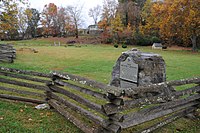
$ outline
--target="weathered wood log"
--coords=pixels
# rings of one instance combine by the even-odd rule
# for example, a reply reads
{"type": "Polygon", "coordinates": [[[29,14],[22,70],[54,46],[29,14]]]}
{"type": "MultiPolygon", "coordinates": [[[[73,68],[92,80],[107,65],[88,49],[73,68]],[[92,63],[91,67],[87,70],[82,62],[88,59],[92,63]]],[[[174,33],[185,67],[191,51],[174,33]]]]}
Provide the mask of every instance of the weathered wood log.
{"type": "Polygon", "coordinates": [[[140,105],[145,105],[154,104],[161,103],[173,100],[176,100],[176,97],[184,96],[185,95],[189,95],[196,92],[200,91],[200,86],[196,86],[185,90],[173,92],[171,95],[171,96],[164,95],[160,95],[156,96],[143,98],[130,100],[126,101],[124,101],[124,107],[125,105],[124,109],[132,108],[142,106],[140,105]]]}
{"type": "Polygon", "coordinates": [[[35,89],[40,90],[44,90],[44,91],[48,89],[48,87],[47,86],[37,85],[29,83],[21,82],[22,81],[9,80],[11,79],[7,80],[9,79],[0,78],[0,82],[4,83],[11,84],[24,87],[35,89]]]}
{"type": "Polygon", "coordinates": [[[110,93],[115,95],[116,96],[122,96],[122,95],[131,97],[132,95],[134,98],[134,95],[139,94],[145,93],[158,92],[158,93],[162,92],[163,87],[164,88],[167,88],[169,86],[178,86],[188,84],[196,84],[200,83],[200,77],[196,77],[198,78],[193,78],[181,80],[171,81],[161,83],[145,86],[141,86],[134,88],[129,88],[127,89],[114,87],[112,86],[106,88],[107,93],[110,93]]]}
{"type": "Polygon", "coordinates": [[[0,43],[0,62],[4,62],[13,63],[15,58],[16,58],[16,50],[12,47],[14,46],[8,45],[1,45],[0,43]]]}
{"type": "Polygon", "coordinates": [[[83,132],[88,133],[93,133],[94,129],[89,127],[87,127],[89,126],[85,124],[74,116],[65,110],[61,106],[57,104],[55,100],[52,99],[47,102],[58,112],[62,115],[68,120],[71,122],[83,131],[83,132]]]}
{"type": "Polygon", "coordinates": [[[8,76],[14,78],[25,79],[26,80],[38,82],[45,83],[49,82],[51,80],[47,80],[36,78],[31,77],[27,76],[14,74],[6,72],[1,72],[0,70],[0,75],[8,76]]]}
{"type": "Polygon", "coordinates": [[[116,104],[110,103],[103,105],[103,108],[106,113],[106,114],[110,115],[108,114],[113,114],[118,113],[125,110],[141,106],[142,105],[148,105],[152,104],[163,103],[167,101],[165,100],[169,97],[167,96],[155,96],[151,97],[137,99],[124,101],[123,102],[124,104],[117,106],[116,104]]]}
{"type": "Polygon", "coordinates": [[[26,98],[17,96],[13,96],[4,94],[0,94],[0,98],[4,99],[15,100],[19,101],[28,102],[32,103],[39,104],[45,103],[45,101],[34,99],[26,98]]]}
{"type": "Polygon", "coordinates": [[[190,95],[197,92],[200,92],[200,85],[196,86],[180,91],[174,92],[173,95],[178,96],[190,95]]]}
{"type": "Polygon", "coordinates": [[[88,118],[95,122],[97,124],[101,126],[110,132],[116,133],[120,131],[121,129],[121,127],[114,124],[109,123],[109,121],[105,120],[102,118],[82,108],[81,107],[74,104],[68,101],[63,98],[58,96],[53,93],[52,92],[51,97],[54,99],[65,105],[75,111],[79,111],[80,113],[84,115],[88,118]]]}
{"type": "Polygon", "coordinates": [[[166,82],[167,85],[172,86],[177,86],[189,84],[199,84],[200,82],[200,77],[194,77],[196,78],[185,79],[170,81],[166,82]]]}
{"type": "Polygon", "coordinates": [[[113,104],[118,105],[124,105],[124,100],[121,98],[114,98],[116,99],[112,99],[108,100],[113,104]]]}
{"type": "Polygon", "coordinates": [[[42,77],[51,78],[51,75],[49,74],[42,73],[38,72],[30,71],[21,70],[12,68],[6,68],[1,66],[0,69],[2,71],[13,72],[14,73],[25,74],[33,76],[37,76],[42,77]]]}
{"type": "Polygon", "coordinates": [[[59,85],[60,85],[72,88],[81,92],[86,93],[84,94],[89,94],[91,96],[98,97],[96,98],[106,99],[106,95],[98,92],[93,91],[89,89],[82,87],[80,87],[76,85],[69,83],[59,80],[55,80],[54,82],[59,85]]]}
{"type": "Polygon", "coordinates": [[[106,129],[109,133],[120,133],[121,131],[121,127],[118,125],[114,124],[110,124],[106,129]]]}
{"type": "Polygon", "coordinates": [[[8,50],[6,50],[0,49],[0,54],[3,53],[16,53],[16,50],[13,49],[12,51],[12,49],[8,50]]]}
{"type": "Polygon", "coordinates": [[[0,57],[1,59],[6,58],[14,58],[15,56],[11,53],[6,54],[2,53],[0,53],[0,57]]]}
{"type": "Polygon", "coordinates": [[[52,93],[51,95],[52,99],[54,99],[58,101],[68,107],[75,111],[77,111],[84,115],[88,118],[95,122],[97,124],[102,125],[100,126],[104,126],[107,125],[103,122],[105,122],[103,118],[99,117],[99,116],[92,113],[88,111],[73,103],[72,103],[61,97],[56,95],[57,94],[52,93]]]}
{"type": "Polygon", "coordinates": [[[13,63],[14,62],[13,58],[3,58],[5,59],[0,59],[0,62],[4,62],[13,63]]]}
{"type": "Polygon", "coordinates": [[[108,115],[109,119],[111,119],[113,121],[119,122],[123,122],[124,118],[124,115],[122,114],[110,114],[112,115],[108,115]]]}
{"type": "Polygon", "coordinates": [[[130,100],[124,101],[123,100],[124,106],[115,106],[115,105],[110,103],[108,104],[103,105],[104,110],[106,113],[107,114],[114,114],[122,111],[128,109],[138,107],[142,105],[146,105],[162,103],[173,100],[176,100],[176,97],[179,96],[189,95],[196,92],[200,91],[200,86],[196,86],[185,90],[174,92],[171,94],[171,97],[163,95],[161,95],[150,97],[143,98],[130,100]]]}
{"type": "Polygon", "coordinates": [[[82,77],[74,75],[67,73],[62,73],[54,71],[54,72],[51,73],[56,76],[57,76],[62,79],[70,80],[79,82],[79,83],[87,85],[92,87],[97,88],[104,90],[107,88],[107,84],[106,86],[105,84],[92,80],[82,77]]]}
{"type": "Polygon", "coordinates": [[[12,88],[4,87],[0,86],[0,90],[9,91],[10,92],[14,92],[20,94],[32,95],[41,97],[45,97],[45,95],[40,93],[33,92],[22,90],[20,90],[12,88]]]}
{"type": "Polygon", "coordinates": [[[200,99],[200,95],[198,94],[185,98],[181,99],[177,99],[177,100],[165,103],[155,106],[148,108],[143,110],[138,113],[131,113],[127,115],[124,116],[124,119],[130,119],[128,118],[133,117],[138,115],[142,115],[146,114],[145,115],[153,113],[159,112],[163,110],[174,108],[179,106],[184,105],[190,102],[192,102],[198,99],[200,99]]]}
{"type": "Polygon", "coordinates": [[[3,51],[7,52],[5,51],[16,53],[16,50],[14,48],[4,47],[0,47],[0,52],[5,52],[3,51]]]}
{"type": "Polygon", "coordinates": [[[166,115],[170,114],[183,109],[194,106],[199,104],[198,102],[194,101],[195,102],[190,102],[184,105],[179,106],[172,108],[164,110],[163,110],[159,112],[148,114],[141,113],[140,115],[140,112],[134,113],[136,114],[132,117],[128,117],[128,115],[124,116],[124,122],[118,124],[120,124],[122,128],[126,128],[136,125],[149,121],[150,121],[157,118],[162,117],[166,115]]]}
{"type": "Polygon", "coordinates": [[[105,114],[110,115],[112,115],[120,112],[124,110],[125,109],[124,106],[118,106],[112,103],[108,103],[104,105],[103,104],[102,108],[105,113],[105,114]]]}
{"type": "Polygon", "coordinates": [[[188,108],[177,112],[171,116],[170,116],[159,122],[149,127],[138,132],[139,133],[149,133],[156,130],[157,129],[164,126],[165,125],[170,123],[188,114],[189,113],[193,112],[196,108],[192,107],[190,108],[188,108]]]}
{"type": "Polygon", "coordinates": [[[104,114],[104,111],[103,113],[101,105],[96,104],[80,96],[76,95],[73,93],[68,91],[56,86],[49,86],[49,88],[53,91],[58,92],[56,93],[60,93],[78,102],[85,105],[90,108],[102,114],[104,114]]]}
{"type": "Polygon", "coordinates": [[[0,47],[9,47],[13,48],[13,45],[11,44],[0,44],[0,47]]]}

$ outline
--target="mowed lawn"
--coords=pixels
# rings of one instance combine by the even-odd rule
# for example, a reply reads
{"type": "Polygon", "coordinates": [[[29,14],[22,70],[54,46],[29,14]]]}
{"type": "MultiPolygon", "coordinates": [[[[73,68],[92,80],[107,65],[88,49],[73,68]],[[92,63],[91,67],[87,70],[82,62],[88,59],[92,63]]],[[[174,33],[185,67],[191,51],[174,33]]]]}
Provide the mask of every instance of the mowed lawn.
{"type": "MultiPolygon", "coordinates": [[[[71,73],[99,81],[108,84],[110,80],[111,76],[112,68],[116,61],[123,51],[129,50],[133,48],[137,48],[144,52],[151,52],[160,54],[164,59],[166,63],[167,75],[167,80],[179,80],[177,79],[196,77],[200,76],[200,53],[194,53],[190,51],[174,50],[167,50],[163,51],[159,50],[151,50],[151,47],[130,46],[126,49],[119,48],[115,48],[111,45],[80,45],[81,47],[70,46],[66,47],[62,46],[61,47],[49,46],[49,42],[42,42],[43,46],[39,46],[37,41],[32,40],[32,45],[28,46],[24,46],[16,44],[15,47],[17,51],[17,58],[13,64],[3,63],[0,64],[1,66],[20,69],[37,71],[42,72],[48,73],[53,70],[71,73]],[[33,48],[39,51],[38,53],[34,53],[26,49],[22,51],[19,51],[20,48],[33,48]]],[[[54,133],[59,132],[71,133],[82,132],[72,124],[68,122],[62,117],[58,114],[50,110],[38,111],[34,109],[34,106],[22,103],[10,102],[0,100],[0,132],[43,132],[47,133],[52,132],[54,133]]],[[[186,119],[181,119],[176,122],[165,127],[164,129],[158,130],[158,132],[177,132],[175,131],[184,132],[192,132],[196,133],[200,132],[199,121],[193,121],[186,119]]],[[[26,41],[25,43],[29,44],[31,41],[26,41]]]]}

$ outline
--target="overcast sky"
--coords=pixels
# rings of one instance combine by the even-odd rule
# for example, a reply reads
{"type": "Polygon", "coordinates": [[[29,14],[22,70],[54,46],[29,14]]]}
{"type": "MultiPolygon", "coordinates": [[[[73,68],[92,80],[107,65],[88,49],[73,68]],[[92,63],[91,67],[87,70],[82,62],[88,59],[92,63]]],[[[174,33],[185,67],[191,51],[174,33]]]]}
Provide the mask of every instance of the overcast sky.
{"type": "Polygon", "coordinates": [[[68,5],[75,5],[80,4],[78,5],[83,5],[83,9],[82,14],[84,21],[84,23],[82,27],[86,27],[91,24],[94,24],[93,19],[88,16],[88,13],[89,9],[97,5],[98,5],[102,6],[103,4],[103,0],[29,0],[30,4],[31,4],[30,7],[38,9],[41,12],[42,11],[45,4],[53,3],[57,5],[58,7],[63,6],[61,7],[66,7],[68,5]]]}

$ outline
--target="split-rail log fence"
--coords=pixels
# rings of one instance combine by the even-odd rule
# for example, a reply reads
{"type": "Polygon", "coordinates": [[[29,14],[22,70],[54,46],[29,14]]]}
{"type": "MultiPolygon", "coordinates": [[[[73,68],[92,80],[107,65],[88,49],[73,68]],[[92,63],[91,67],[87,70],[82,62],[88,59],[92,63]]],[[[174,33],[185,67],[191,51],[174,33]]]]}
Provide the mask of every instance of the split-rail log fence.
{"type": "Polygon", "coordinates": [[[38,104],[45,103],[46,96],[44,93],[48,88],[45,84],[51,80],[51,78],[50,74],[46,74],[37,72],[21,70],[17,69],[10,68],[0,67],[0,98],[6,99],[15,100],[26,102],[29,102],[38,104]]]}
{"type": "Polygon", "coordinates": [[[16,58],[16,51],[13,47],[12,45],[8,44],[0,44],[0,62],[4,62],[13,63],[15,58],[16,58]]]}
{"type": "Polygon", "coordinates": [[[25,95],[34,95],[42,98],[39,99],[16,96],[4,94],[0,94],[0,98],[3,98],[28,102],[39,103],[37,104],[46,102],[68,120],[75,124],[79,128],[86,133],[99,132],[111,132],[116,133],[121,132],[125,129],[135,126],[143,124],[144,129],[138,131],[134,129],[136,132],[149,133],[179,118],[195,112],[200,106],[200,77],[196,78],[165,82],[146,86],[142,86],[130,89],[126,89],[110,86],[82,77],[66,73],[52,72],[50,74],[46,74],[35,72],[0,67],[0,82],[6,84],[10,84],[36,90],[34,92],[21,89],[11,88],[0,86],[1,93],[4,91],[9,91],[25,95]],[[186,86],[188,88],[181,89],[180,86],[186,86]],[[45,95],[36,91],[45,92],[45,95]],[[45,97],[46,101],[40,100],[45,97]],[[154,124],[150,126],[149,121],[154,124]],[[175,87],[179,87],[179,92],[175,87]],[[30,82],[23,82],[25,81],[32,81],[30,82]]]}

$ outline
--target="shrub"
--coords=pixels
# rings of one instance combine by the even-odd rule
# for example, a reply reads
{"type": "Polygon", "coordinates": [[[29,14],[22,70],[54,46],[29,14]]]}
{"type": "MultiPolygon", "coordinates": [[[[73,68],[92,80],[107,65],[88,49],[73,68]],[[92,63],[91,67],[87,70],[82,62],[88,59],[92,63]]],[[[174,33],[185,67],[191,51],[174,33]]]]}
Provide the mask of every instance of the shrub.
{"type": "Polygon", "coordinates": [[[114,44],[114,47],[117,48],[118,48],[118,44],[114,44]]]}
{"type": "Polygon", "coordinates": [[[134,38],[135,40],[137,45],[144,46],[149,46],[156,42],[157,43],[161,42],[161,41],[158,37],[154,36],[147,36],[143,35],[140,33],[135,33],[134,38]]]}
{"type": "Polygon", "coordinates": [[[160,38],[159,38],[155,36],[151,37],[151,40],[152,44],[155,43],[161,43],[161,42],[160,38]]]}
{"type": "Polygon", "coordinates": [[[122,48],[127,48],[127,45],[123,43],[122,46],[122,48]]]}
{"type": "Polygon", "coordinates": [[[107,42],[108,44],[113,42],[113,39],[111,38],[107,38],[106,40],[106,44],[107,42]]]}

